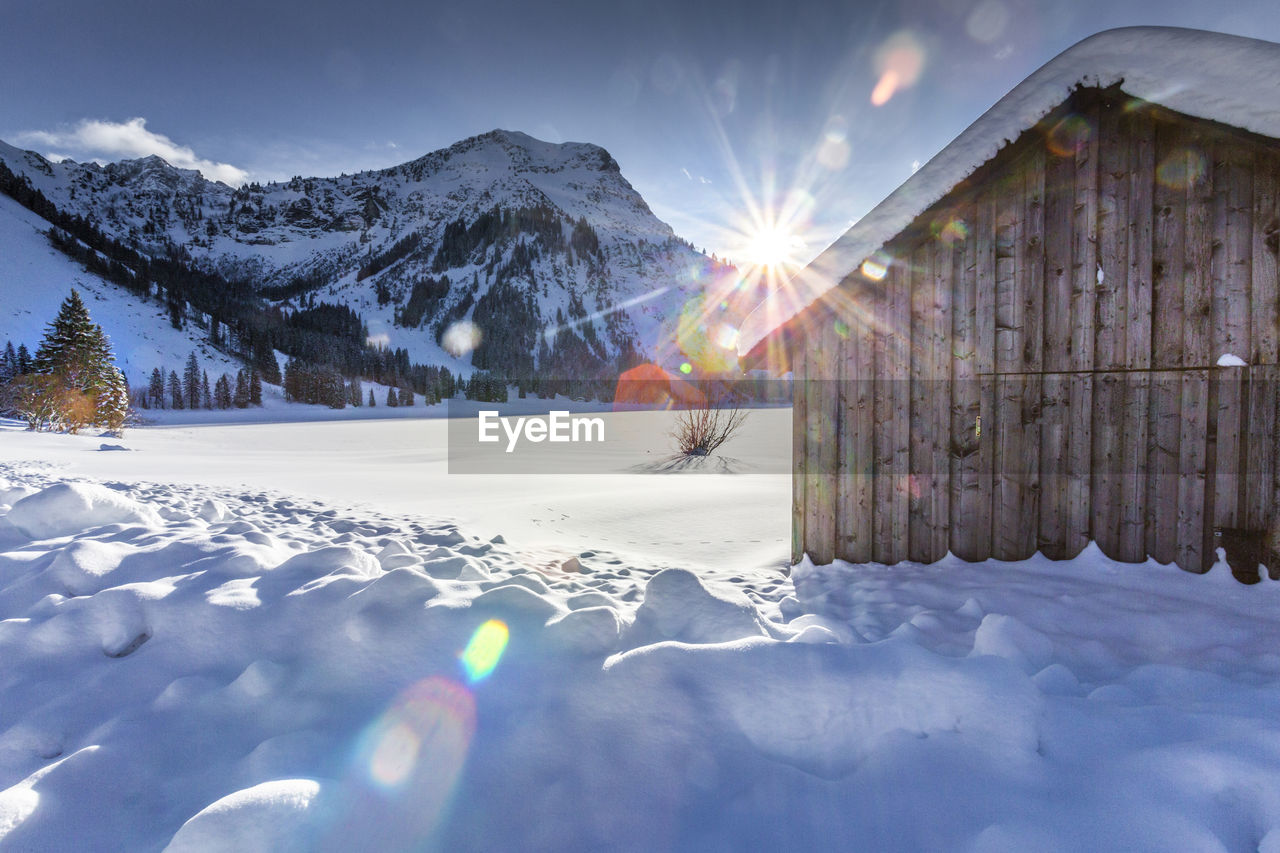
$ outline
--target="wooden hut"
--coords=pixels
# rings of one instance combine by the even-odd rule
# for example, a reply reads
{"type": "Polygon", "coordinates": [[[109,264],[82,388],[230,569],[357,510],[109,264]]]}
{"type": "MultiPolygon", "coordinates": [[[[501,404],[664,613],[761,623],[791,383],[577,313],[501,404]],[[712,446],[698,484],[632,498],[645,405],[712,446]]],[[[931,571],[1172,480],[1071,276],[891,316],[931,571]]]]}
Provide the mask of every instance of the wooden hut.
{"type": "Polygon", "coordinates": [[[756,348],[757,353],[784,342],[795,374],[793,559],[931,563],[951,552],[967,560],[1073,557],[1091,541],[1116,560],[1173,562],[1190,571],[1208,570],[1222,539],[1257,542],[1277,515],[1278,245],[1280,241],[1280,140],[1276,140],[1280,45],[1188,31],[1146,29],[1106,32],[1068,51],[1028,80],[824,254],[806,274],[835,284],[756,348]],[[1153,40],[1164,64],[1144,72],[1090,69],[1100,57],[1139,63],[1153,40]],[[1170,80],[1167,63],[1197,73],[1213,55],[1230,59],[1216,79],[1170,80]],[[1235,66],[1252,66],[1231,91],[1209,91],[1232,83],[1235,66]],[[1159,95],[1160,81],[1178,97],[1159,95]]]}

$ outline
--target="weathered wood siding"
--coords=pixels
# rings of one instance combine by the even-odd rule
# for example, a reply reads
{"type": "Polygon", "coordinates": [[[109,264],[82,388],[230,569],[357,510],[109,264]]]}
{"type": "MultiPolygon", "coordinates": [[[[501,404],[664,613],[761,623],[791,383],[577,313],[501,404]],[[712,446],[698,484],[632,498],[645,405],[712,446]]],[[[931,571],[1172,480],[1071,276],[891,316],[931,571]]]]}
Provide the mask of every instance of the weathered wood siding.
{"type": "Polygon", "coordinates": [[[864,267],[796,319],[794,558],[931,562],[951,552],[966,559],[1024,559],[1038,550],[1054,558],[1072,557],[1093,540],[1109,556],[1133,562],[1149,556],[1199,572],[1213,564],[1216,531],[1263,531],[1276,516],[1280,295],[1280,143],[1134,101],[1118,91],[1083,90],[916,220],[877,255],[888,268],[864,267]],[[1246,367],[1217,367],[1225,352],[1246,360],[1246,367]]]}

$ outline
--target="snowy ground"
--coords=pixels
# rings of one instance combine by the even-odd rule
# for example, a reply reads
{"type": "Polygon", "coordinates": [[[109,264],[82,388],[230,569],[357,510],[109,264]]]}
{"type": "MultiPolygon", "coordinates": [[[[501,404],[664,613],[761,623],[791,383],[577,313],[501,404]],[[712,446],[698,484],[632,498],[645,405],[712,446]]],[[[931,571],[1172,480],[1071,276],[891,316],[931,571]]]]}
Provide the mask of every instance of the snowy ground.
{"type": "Polygon", "coordinates": [[[441,419],[147,428],[118,440],[0,432],[0,850],[511,849],[1280,850],[1280,583],[1239,586],[1223,565],[1201,578],[1159,565],[1115,565],[1092,550],[1068,563],[801,566],[784,577],[790,480],[758,471],[790,413],[756,412],[734,453],[742,474],[448,476],[441,419]]]}

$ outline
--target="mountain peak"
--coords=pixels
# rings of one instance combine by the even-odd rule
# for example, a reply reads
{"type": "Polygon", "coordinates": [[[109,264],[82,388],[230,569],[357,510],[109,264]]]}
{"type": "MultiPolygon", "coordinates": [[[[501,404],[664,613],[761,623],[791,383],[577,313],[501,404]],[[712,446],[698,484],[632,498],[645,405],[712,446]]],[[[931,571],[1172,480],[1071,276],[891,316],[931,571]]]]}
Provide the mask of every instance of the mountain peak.
{"type": "Polygon", "coordinates": [[[661,358],[686,300],[703,288],[710,263],[654,215],[605,148],[581,142],[548,142],[519,131],[498,128],[393,167],[331,178],[315,177],[230,188],[151,156],[105,164],[50,164],[37,155],[0,147],[0,158],[62,211],[83,217],[113,239],[150,254],[179,251],[193,263],[254,285],[267,300],[289,302],[300,297],[348,307],[367,324],[368,334],[424,363],[445,362],[457,368],[459,356],[442,349],[442,332],[464,319],[487,331],[470,364],[475,368],[529,372],[535,360],[551,373],[589,372],[629,353],[661,358]]]}
{"type": "Polygon", "coordinates": [[[575,142],[562,142],[558,143],[541,140],[523,132],[498,128],[460,141],[442,152],[434,152],[450,157],[477,150],[502,149],[509,157],[512,165],[524,168],[532,166],[539,167],[543,170],[559,171],[569,168],[586,168],[598,171],[620,173],[620,167],[607,150],[595,144],[575,142]]]}

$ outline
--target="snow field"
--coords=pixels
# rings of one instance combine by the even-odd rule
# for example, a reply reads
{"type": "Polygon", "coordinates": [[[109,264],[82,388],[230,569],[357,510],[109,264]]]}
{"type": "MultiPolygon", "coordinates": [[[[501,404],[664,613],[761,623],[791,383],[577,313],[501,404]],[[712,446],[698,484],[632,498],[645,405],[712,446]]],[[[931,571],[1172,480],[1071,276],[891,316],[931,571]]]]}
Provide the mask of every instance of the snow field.
{"type": "MultiPolygon", "coordinates": [[[[70,456],[0,461],[0,848],[126,850],[666,849],[1089,850],[1128,849],[1271,850],[1280,845],[1280,620],[1275,582],[1241,587],[1222,564],[1202,578],[1163,565],[1116,565],[1091,548],[1074,561],[886,566],[800,563],[788,580],[765,566],[703,572],[589,547],[569,556],[422,513],[411,515],[250,487],[83,479],[70,456]]],[[[705,483],[731,501],[741,477],[656,479],[681,490],[705,483]]],[[[163,447],[144,435],[145,452],[80,455],[137,464],[163,447]]],[[[741,536],[762,522],[748,516],[729,532],[741,536]]],[[[456,501],[483,502],[484,494],[458,490],[456,501]]],[[[54,445],[26,436],[25,451],[54,445]]]]}
{"type": "MultiPolygon", "coordinates": [[[[367,506],[399,516],[448,519],[485,540],[498,534],[526,549],[539,549],[538,560],[563,562],[586,550],[605,550],[642,565],[683,567],[739,584],[756,567],[772,567],[771,582],[780,582],[789,538],[790,489],[787,475],[755,472],[790,471],[790,409],[755,410],[728,449],[739,461],[732,477],[705,476],[696,467],[658,476],[636,476],[637,463],[650,466],[670,455],[670,412],[602,412],[610,442],[575,445],[582,467],[606,473],[583,475],[543,474],[460,476],[449,473],[449,422],[442,415],[472,410],[485,404],[452,401],[448,406],[333,411],[322,407],[284,405],[209,414],[242,416],[251,421],[198,426],[182,424],[128,430],[123,440],[31,434],[15,422],[0,421],[0,461],[11,461],[22,470],[47,475],[52,464],[62,477],[183,484],[199,483],[236,492],[283,491],[341,507],[367,506]],[[321,415],[340,416],[308,422],[273,423],[269,420],[321,415]],[[129,452],[102,452],[103,444],[126,447],[129,452]]],[[[510,405],[511,412],[545,412],[546,402],[518,401],[510,405]]],[[[555,408],[597,412],[601,406],[556,400],[555,408]]]]}

